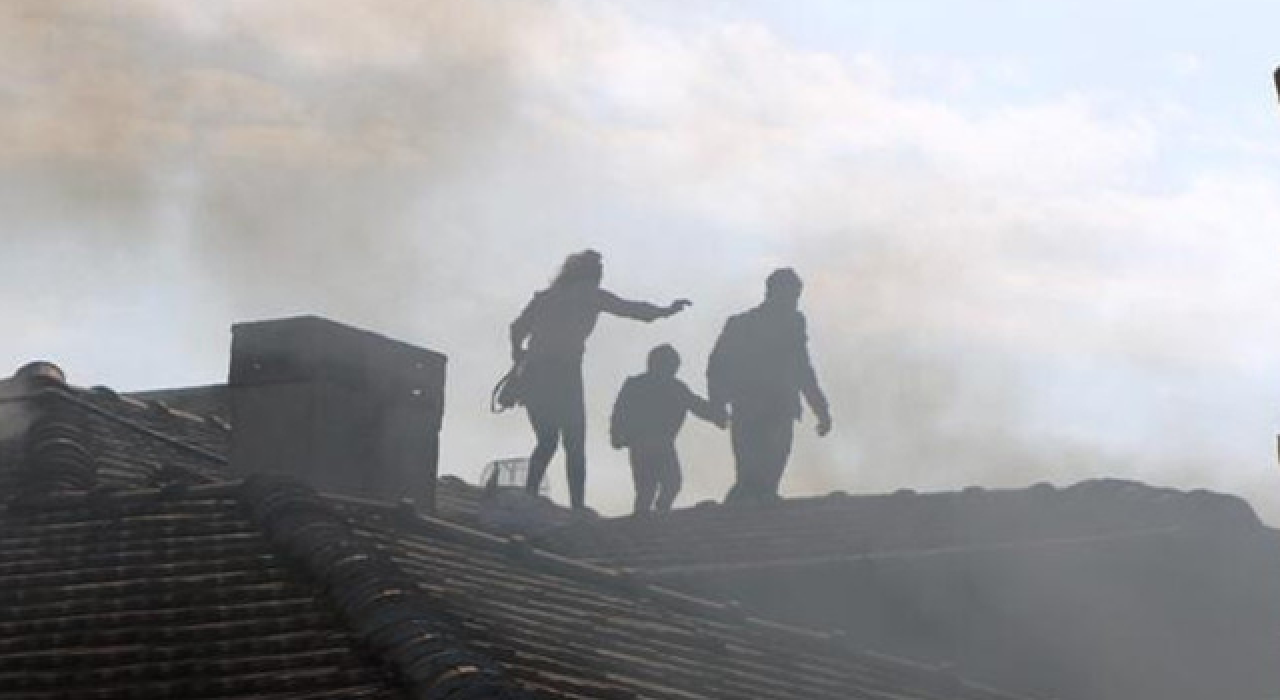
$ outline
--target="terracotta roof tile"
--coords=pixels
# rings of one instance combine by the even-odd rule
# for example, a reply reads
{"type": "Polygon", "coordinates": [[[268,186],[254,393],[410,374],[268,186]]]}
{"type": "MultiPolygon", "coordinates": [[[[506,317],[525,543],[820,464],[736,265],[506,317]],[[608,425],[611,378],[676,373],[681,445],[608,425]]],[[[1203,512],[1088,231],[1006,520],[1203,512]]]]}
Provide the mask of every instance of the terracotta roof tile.
{"type": "Polygon", "coordinates": [[[30,426],[0,446],[0,488],[6,494],[29,493],[70,488],[131,489],[174,483],[207,483],[226,478],[226,451],[230,435],[212,424],[169,413],[158,413],[134,401],[95,391],[86,391],[47,381],[6,399],[7,404],[24,410],[30,426]]]}
{"type": "Polygon", "coordinates": [[[358,648],[352,636],[344,631],[316,585],[287,567],[227,489],[203,489],[175,498],[153,490],[140,499],[82,496],[0,509],[0,684],[0,698],[256,697],[290,693],[290,697],[330,697],[336,690],[354,697],[391,698],[400,696],[380,663],[358,648]]]}

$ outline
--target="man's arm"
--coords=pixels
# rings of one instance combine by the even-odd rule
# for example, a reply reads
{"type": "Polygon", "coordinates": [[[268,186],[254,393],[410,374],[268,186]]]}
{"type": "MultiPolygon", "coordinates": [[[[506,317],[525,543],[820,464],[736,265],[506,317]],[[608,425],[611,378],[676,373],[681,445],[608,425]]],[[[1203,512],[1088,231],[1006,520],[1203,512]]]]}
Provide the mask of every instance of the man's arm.
{"type": "Polygon", "coordinates": [[[706,373],[708,393],[708,400],[717,411],[723,413],[728,402],[729,383],[731,370],[729,366],[731,361],[729,356],[732,343],[731,337],[735,328],[734,318],[730,318],[725,324],[710,354],[706,373]]]}
{"type": "Polygon", "coordinates": [[[800,361],[799,388],[807,403],[817,418],[818,422],[816,429],[820,436],[824,436],[831,431],[831,419],[829,403],[827,398],[819,385],[808,349],[808,343],[806,321],[801,314],[799,326],[800,361]]]}
{"type": "Polygon", "coordinates": [[[680,299],[665,307],[661,307],[651,303],[627,300],[621,298],[603,289],[599,293],[599,303],[601,311],[623,318],[648,322],[668,317],[680,312],[692,304],[688,300],[680,299]]]}

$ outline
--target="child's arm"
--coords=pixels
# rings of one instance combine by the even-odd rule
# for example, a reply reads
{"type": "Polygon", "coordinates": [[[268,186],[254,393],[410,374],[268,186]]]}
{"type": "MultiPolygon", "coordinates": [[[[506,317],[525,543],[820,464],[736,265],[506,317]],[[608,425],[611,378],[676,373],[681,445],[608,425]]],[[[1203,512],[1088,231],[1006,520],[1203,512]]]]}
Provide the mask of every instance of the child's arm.
{"type": "Polygon", "coordinates": [[[722,408],[693,392],[686,385],[682,385],[686,396],[686,406],[694,415],[723,429],[727,423],[727,416],[722,408]]]}

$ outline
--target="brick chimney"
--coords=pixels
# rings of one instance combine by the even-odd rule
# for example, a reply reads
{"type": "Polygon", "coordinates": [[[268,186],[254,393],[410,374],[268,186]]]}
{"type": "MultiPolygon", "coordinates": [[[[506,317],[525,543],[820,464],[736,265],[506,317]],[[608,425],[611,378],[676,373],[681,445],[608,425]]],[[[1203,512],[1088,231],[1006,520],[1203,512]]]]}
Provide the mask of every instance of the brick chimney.
{"type": "Polygon", "coordinates": [[[394,500],[411,497],[423,511],[433,511],[444,400],[446,356],[315,316],[234,324],[230,371],[232,435],[231,468],[242,473],[278,472],[299,476],[321,491],[394,500]]]}

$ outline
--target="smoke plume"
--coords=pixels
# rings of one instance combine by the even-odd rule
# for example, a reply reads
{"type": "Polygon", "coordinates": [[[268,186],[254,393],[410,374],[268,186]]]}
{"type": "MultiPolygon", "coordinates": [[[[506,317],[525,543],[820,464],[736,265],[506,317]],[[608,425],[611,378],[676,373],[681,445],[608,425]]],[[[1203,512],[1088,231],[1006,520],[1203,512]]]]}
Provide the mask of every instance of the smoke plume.
{"type": "MultiPolygon", "coordinates": [[[[813,354],[833,400],[837,432],[822,442],[803,427],[786,487],[791,493],[1067,481],[1100,473],[1235,491],[1275,509],[1269,404],[1280,388],[1265,348],[1280,334],[1280,317],[1270,307],[1280,284],[1251,232],[1273,230],[1280,220],[1275,182],[1217,171],[1164,190],[1149,185],[1165,143],[1159,122],[1138,112],[1108,112],[1080,94],[989,110],[964,110],[896,87],[897,66],[871,53],[850,59],[799,50],[757,24],[661,26],[590,3],[428,1],[171,3],[16,0],[0,12],[0,200],[8,219],[0,280],[5,327],[22,329],[8,360],[57,354],[74,381],[132,388],[218,381],[225,375],[227,328],[233,321],[315,312],[447,352],[451,359],[443,470],[474,478],[488,459],[525,453],[532,439],[521,417],[487,415],[488,387],[506,369],[506,326],[567,253],[592,246],[605,254],[607,286],[624,296],[661,302],[689,296],[696,306],[683,316],[649,326],[604,320],[588,348],[590,501],[611,512],[631,499],[624,458],[606,447],[602,429],[615,391],[656,343],[673,342],[684,356],[683,377],[701,391],[706,354],[725,317],[757,303],[772,266],[793,265],[804,275],[813,354]]],[[[683,441],[688,501],[721,496],[732,478],[725,435],[691,424],[683,441]]]]}

